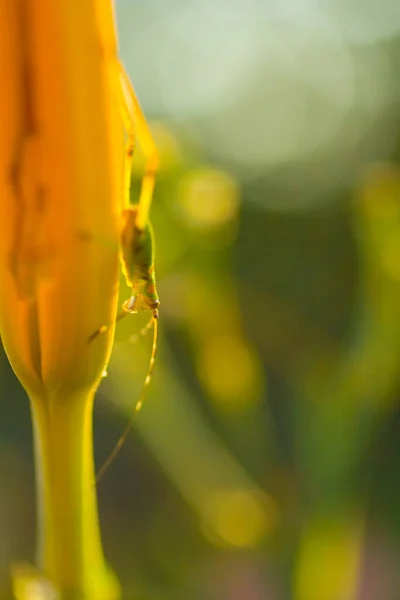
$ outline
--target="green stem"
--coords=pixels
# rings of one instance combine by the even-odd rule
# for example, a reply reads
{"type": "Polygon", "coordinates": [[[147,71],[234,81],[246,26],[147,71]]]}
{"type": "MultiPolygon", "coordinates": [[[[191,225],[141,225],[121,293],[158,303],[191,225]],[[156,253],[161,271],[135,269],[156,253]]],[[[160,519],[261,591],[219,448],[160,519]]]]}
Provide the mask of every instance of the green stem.
{"type": "Polygon", "coordinates": [[[363,540],[363,518],[361,514],[354,513],[342,514],[331,517],[315,517],[307,524],[301,541],[293,594],[294,600],[336,600],[340,598],[355,600],[358,596],[358,591],[363,540]]]}
{"type": "Polygon", "coordinates": [[[119,597],[118,584],[104,561],[98,522],[96,490],[94,483],[94,472],[92,438],[92,418],[93,392],[85,396],[39,400],[33,398],[31,403],[34,427],[37,488],[39,541],[38,552],[38,565],[44,575],[56,586],[63,598],[93,600],[113,600],[119,597]]]}

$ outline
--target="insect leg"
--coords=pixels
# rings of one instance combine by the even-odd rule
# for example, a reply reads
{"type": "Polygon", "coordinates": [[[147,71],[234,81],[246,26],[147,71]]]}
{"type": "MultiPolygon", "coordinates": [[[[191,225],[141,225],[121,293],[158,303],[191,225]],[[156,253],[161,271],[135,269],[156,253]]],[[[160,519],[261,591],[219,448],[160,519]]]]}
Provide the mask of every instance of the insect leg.
{"type": "Polygon", "coordinates": [[[135,225],[139,230],[143,231],[148,221],[148,217],[155,183],[155,177],[159,162],[157,149],[152,136],[150,129],[132,85],[126,72],[121,62],[117,62],[119,87],[118,92],[121,114],[128,137],[125,162],[125,208],[129,208],[129,193],[130,187],[132,158],[134,146],[135,134],[138,140],[146,161],[145,171],[142,182],[135,225]]]}
{"type": "MultiPolygon", "coordinates": [[[[90,344],[93,340],[97,338],[98,335],[105,333],[109,329],[111,325],[102,325],[102,326],[93,333],[92,333],[88,339],[87,343],[90,344]]],[[[115,322],[117,322],[124,318],[129,314],[125,311],[121,311],[117,316],[115,320],[115,322]]]]}
{"type": "Polygon", "coordinates": [[[143,326],[141,330],[136,334],[131,335],[130,339],[129,340],[132,344],[136,344],[140,339],[145,337],[148,333],[153,325],[153,319],[157,317],[153,316],[148,322],[145,326],[143,326]]]}
{"type": "MultiPolygon", "coordinates": [[[[153,319],[158,318],[153,315],[146,325],[142,327],[142,328],[138,333],[131,336],[130,341],[135,344],[140,338],[145,337],[151,328],[153,324],[153,319]]],[[[87,343],[89,344],[100,335],[104,333],[109,329],[111,325],[102,325],[101,327],[91,334],[89,338],[87,343]]],[[[123,310],[116,316],[115,322],[118,322],[127,316],[132,313],[123,310]]]]}

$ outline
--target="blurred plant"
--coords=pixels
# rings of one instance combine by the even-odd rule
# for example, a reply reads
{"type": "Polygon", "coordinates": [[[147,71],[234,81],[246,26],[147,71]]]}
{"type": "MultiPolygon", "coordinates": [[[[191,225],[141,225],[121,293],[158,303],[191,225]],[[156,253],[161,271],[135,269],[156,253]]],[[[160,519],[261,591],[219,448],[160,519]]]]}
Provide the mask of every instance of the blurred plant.
{"type": "MultiPolygon", "coordinates": [[[[160,362],[153,391],[155,402],[148,402],[135,427],[173,485],[196,514],[200,531],[215,548],[256,550],[262,547],[268,556],[284,563],[282,579],[295,600],[356,598],[359,588],[365,545],[365,500],[359,479],[369,442],[391,407],[398,386],[397,363],[400,350],[398,269],[399,209],[398,170],[387,164],[371,169],[361,181],[356,201],[341,220],[351,231],[358,271],[356,293],[351,311],[353,327],[344,347],[308,322],[281,298],[266,294],[259,277],[265,263],[281,269],[280,259],[270,258],[265,246],[255,262],[246,258],[247,272],[253,271],[256,285],[245,289],[244,305],[260,328],[260,339],[271,347],[273,371],[279,371],[293,394],[293,427],[295,462],[291,471],[281,465],[275,451],[283,444],[267,410],[273,409],[273,391],[268,397],[270,403],[266,411],[265,390],[259,358],[244,332],[234,273],[233,249],[239,225],[240,193],[233,176],[208,164],[187,146],[184,154],[165,129],[158,126],[172,151],[171,168],[160,185],[155,219],[169,224],[179,234],[173,239],[158,236],[160,285],[163,301],[163,322],[170,342],[181,358],[177,365],[162,336],[160,362]],[[287,481],[279,480],[279,467],[287,481]],[[265,489],[256,479],[265,478],[265,489]]],[[[110,367],[110,379],[103,388],[106,397],[129,411],[130,389],[135,386],[132,370],[133,350],[127,343],[116,345],[110,367]]],[[[304,271],[293,274],[293,261],[288,272],[294,285],[304,286],[304,271]]],[[[275,241],[277,256],[284,237],[281,232],[275,241]]],[[[324,272],[329,269],[322,254],[324,272]]],[[[136,370],[141,368],[135,356],[136,370]]]]}
{"type": "Polygon", "coordinates": [[[359,278],[354,308],[354,325],[347,351],[340,355],[331,354],[329,366],[316,363],[295,373],[293,382],[299,395],[298,418],[298,451],[307,485],[308,507],[299,554],[296,585],[296,600],[355,598],[359,584],[365,524],[365,499],[356,482],[369,441],[380,426],[384,417],[392,408],[399,382],[398,363],[400,352],[400,273],[399,269],[400,231],[400,172],[393,164],[381,164],[369,168],[360,184],[352,215],[352,223],[358,251],[359,278]]]}

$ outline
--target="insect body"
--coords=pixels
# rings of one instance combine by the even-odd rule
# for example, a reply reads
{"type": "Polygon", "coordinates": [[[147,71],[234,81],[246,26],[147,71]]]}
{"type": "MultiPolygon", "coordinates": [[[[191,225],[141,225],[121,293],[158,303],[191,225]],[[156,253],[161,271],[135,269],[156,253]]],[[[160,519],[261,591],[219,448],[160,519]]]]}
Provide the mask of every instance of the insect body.
{"type": "Polygon", "coordinates": [[[145,310],[152,310],[154,318],[158,318],[158,312],[159,300],[157,295],[154,268],[154,264],[153,235],[151,226],[148,222],[143,230],[138,229],[136,225],[137,211],[137,207],[132,207],[124,212],[125,222],[121,237],[122,259],[122,264],[127,284],[131,286],[132,290],[131,298],[124,303],[123,308],[127,313],[136,313],[145,310]]]}
{"type": "MultiPolygon", "coordinates": [[[[159,299],[157,294],[154,270],[154,246],[152,229],[148,219],[158,161],[158,154],[147,123],[128,77],[119,61],[116,61],[113,73],[113,82],[127,136],[127,142],[125,154],[125,204],[123,212],[123,226],[120,240],[122,267],[127,283],[131,288],[131,297],[124,302],[122,308],[116,319],[118,321],[130,314],[145,311],[152,311],[151,321],[141,330],[144,335],[153,324],[153,345],[148,370],[142,390],[135,408],[137,411],[141,408],[147,389],[150,383],[154,366],[157,344],[159,299]],[[146,160],[146,165],[138,205],[130,206],[131,163],[136,134],[146,160]]],[[[132,429],[132,422],[129,422],[114,449],[97,474],[96,481],[100,480],[120,450],[132,429]]],[[[104,325],[89,337],[89,344],[100,334],[108,330],[108,325],[104,325]]]]}
{"type": "MultiPolygon", "coordinates": [[[[148,324],[142,329],[141,334],[145,335],[152,324],[154,332],[152,350],[147,375],[138,401],[135,407],[136,412],[140,410],[148,387],[150,383],[155,362],[155,357],[157,345],[158,319],[158,311],[159,301],[157,293],[154,270],[153,236],[151,226],[148,222],[143,231],[136,227],[137,207],[132,207],[125,212],[125,222],[121,238],[122,260],[122,266],[128,285],[132,287],[131,297],[123,303],[123,310],[117,317],[117,321],[130,314],[145,311],[152,311],[152,317],[148,324]]],[[[129,422],[113,450],[97,474],[96,481],[99,482],[108,468],[123,446],[132,429],[132,422],[129,422]]],[[[106,332],[107,326],[103,326],[91,336],[90,342],[100,333],[106,332]]]]}

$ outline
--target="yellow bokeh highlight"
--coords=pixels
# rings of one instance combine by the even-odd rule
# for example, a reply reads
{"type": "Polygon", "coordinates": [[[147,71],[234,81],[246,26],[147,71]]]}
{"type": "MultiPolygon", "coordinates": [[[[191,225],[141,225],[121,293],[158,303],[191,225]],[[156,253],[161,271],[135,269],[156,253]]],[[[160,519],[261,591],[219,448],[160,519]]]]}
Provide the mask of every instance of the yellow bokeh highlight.
{"type": "Polygon", "coordinates": [[[278,508],[274,500],[268,494],[255,494],[252,490],[240,489],[222,490],[214,491],[205,502],[204,515],[204,533],[214,542],[218,541],[239,548],[250,548],[256,546],[275,531],[278,518],[278,508]]]}
{"type": "Polygon", "coordinates": [[[362,528],[360,523],[357,519],[349,521],[332,519],[311,523],[307,529],[302,541],[295,580],[295,600],[353,600],[356,596],[360,565],[360,548],[362,541],[362,528]]]}
{"type": "Polygon", "coordinates": [[[41,574],[39,570],[26,563],[19,563],[12,566],[12,572],[13,593],[16,600],[60,600],[61,596],[61,592],[47,579],[41,574]]]}
{"type": "Polygon", "coordinates": [[[216,169],[207,168],[192,171],[184,178],[181,184],[180,195],[180,203],[183,210],[184,217],[195,226],[201,228],[213,228],[222,226],[234,220],[238,215],[240,203],[239,189],[234,179],[226,173],[216,169]]]}
{"type": "Polygon", "coordinates": [[[382,253],[382,264],[385,271],[388,276],[393,279],[400,281],[400,228],[399,226],[396,232],[389,236],[384,245],[382,253]]]}
{"type": "Polygon", "coordinates": [[[200,350],[198,358],[198,365],[199,375],[212,397],[218,402],[228,404],[238,408],[243,408],[255,401],[259,387],[259,380],[258,365],[255,354],[241,337],[234,335],[225,335],[223,336],[211,337],[204,342],[200,350]]]}

